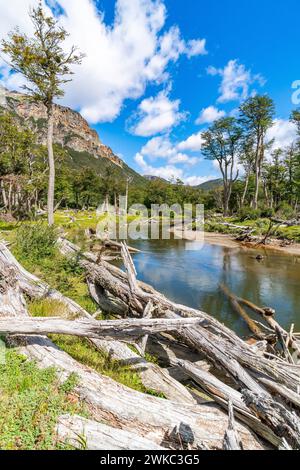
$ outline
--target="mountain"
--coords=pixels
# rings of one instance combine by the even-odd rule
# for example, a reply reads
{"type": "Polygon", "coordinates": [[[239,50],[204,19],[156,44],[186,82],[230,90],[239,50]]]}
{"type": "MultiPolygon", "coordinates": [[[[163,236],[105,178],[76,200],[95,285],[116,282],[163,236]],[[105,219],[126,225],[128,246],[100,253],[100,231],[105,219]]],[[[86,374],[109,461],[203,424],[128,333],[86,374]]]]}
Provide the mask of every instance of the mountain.
{"type": "MultiPolygon", "coordinates": [[[[55,104],[54,109],[54,143],[58,144],[68,151],[70,158],[70,167],[75,169],[86,168],[91,168],[99,175],[104,174],[105,168],[110,167],[116,169],[121,177],[132,177],[136,183],[141,183],[145,181],[143,177],[127,166],[122,159],[115,155],[110,147],[106,146],[100,139],[98,133],[90,127],[86,120],[77,112],[69,108],[55,104]]],[[[2,106],[14,114],[21,122],[25,123],[37,134],[39,143],[45,146],[47,141],[47,119],[46,110],[43,104],[32,101],[28,95],[5,90],[5,95],[6,99],[2,102],[2,106]]]]}
{"type": "Polygon", "coordinates": [[[148,175],[144,175],[144,178],[149,181],[160,181],[165,183],[169,183],[166,179],[156,176],[148,175]]]}
{"type": "Polygon", "coordinates": [[[200,189],[204,191],[208,191],[220,188],[223,184],[223,180],[221,179],[217,179],[215,180],[207,181],[207,182],[200,184],[202,185],[197,186],[197,189],[200,189]]]}

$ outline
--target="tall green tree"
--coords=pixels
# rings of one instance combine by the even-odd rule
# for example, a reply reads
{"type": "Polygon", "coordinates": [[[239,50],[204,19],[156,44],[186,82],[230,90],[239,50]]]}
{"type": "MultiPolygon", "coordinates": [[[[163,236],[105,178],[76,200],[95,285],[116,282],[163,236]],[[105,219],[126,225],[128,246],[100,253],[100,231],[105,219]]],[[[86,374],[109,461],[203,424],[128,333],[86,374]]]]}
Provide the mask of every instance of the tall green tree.
{"type": "Polygon", "coordinates": [[[202,134],[204,142],[202,148],[202,152],[207,159],[217,161],[223,178],[223,205],[224,215],[228,215],[229,209],[229,203],[232,191],[233,184],[237,180],[239,173],[235,168],[241,154],[242,138],[242,131],[235,118],[230,117],[217,120],[207,131],[202,134]]]}
{"type": "Polygon", "coordinates": [[[54,105],[54,99],[61,98],[64,94],[63,85],[69,81],[72,74],[71,66],[75,64],[80,64],[83,56],[79,54],[74,46],[66,53],[63,46],[68,34],[65,29],[60,26],[55,18],[47,16],[44,11],[40,2],[38,7],[31,10],[29,14],[33,24],[34,30],[34,34],[31,38],[16,29],[10,33],[8,39],[2,41],[2,52],[8,56],[13,70],[21,74],[26,78],[27,84],[25,88],[32,96],[34,100],[41,102],[45,105],[47,112],[47,117],[48,129],[47,138],[49,173],[48,194],[48,221],[49,225],[54,225],[54,200],[55,178],[55,167],[53,145],[53,133],[54,121],[53,117],[54,105]]]}
{"type": "Polygon", "coordinates": [[[267,131],[272,127],[275,110],[275,106],[272,99],[265,95],[255,95],[257,96],[251,97],[242,104],[240,108],[240,122],[243,126],[246,134],[250,138],[254,139],[255,164],[255,192],[253,202],[253,206],[256,210],[258,207],[258,201],[261,178],[261,172],[263,163],[265,158],[266,138],[267,131]]]}

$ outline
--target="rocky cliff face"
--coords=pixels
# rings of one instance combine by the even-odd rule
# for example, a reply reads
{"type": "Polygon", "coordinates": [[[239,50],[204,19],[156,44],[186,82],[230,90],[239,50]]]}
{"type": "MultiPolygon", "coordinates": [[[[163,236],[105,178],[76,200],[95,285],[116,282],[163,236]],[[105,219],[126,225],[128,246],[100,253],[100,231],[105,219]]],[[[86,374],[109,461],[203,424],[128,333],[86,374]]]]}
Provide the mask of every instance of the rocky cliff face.
{"type": "MultiPolygon", "coordinates": [[[[123,161],[113,153],[113,151],[102,143],[96,131],[90,128],[86,120],[78,113],[66,107],[55,105],[54,114],[54,142],[60,144],[64,147],[68,147],[78,152],[86,152],[96,159],[103,158],[107,159],[123,169],[123,161]]],[[[5,92],[5,99],[1,104],[14,112],[28,123],[31,128],[38,134],[41,144],[46,144],[46,108],[41,104],[32,102],[26,95],[15,92],[5,92]]]]}

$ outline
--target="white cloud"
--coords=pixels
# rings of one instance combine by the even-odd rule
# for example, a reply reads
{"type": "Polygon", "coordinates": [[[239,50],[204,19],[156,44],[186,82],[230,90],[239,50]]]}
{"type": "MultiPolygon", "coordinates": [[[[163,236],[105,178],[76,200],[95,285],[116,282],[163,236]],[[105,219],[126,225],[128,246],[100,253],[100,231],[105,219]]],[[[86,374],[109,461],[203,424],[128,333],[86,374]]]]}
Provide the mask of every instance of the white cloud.
{"type": "Polygon", "coordinates": [[[178,150],[183,151],[200,151],[202,147],[203,144],[202,131],[198,132],[199,133],[194,134],[189,137],[184,141],[180,142],[177,146],[178,150]]]}
{"type": "Polygon", "coordinates": [[[189,166],[193,166],[199,163],[199,159],[195,157],[191,157],[185,154],[181,153],[177,153],[167,161],[172,164],[185,164],[189,166]]]}
{"type": "Polygon", "coordinates": [[[146,162],[143,156],[139,152],[135,157],[136,162],[141,169],[144,175],[157,176],[168,180],[180,178],[181,180],[183,177],[183,169],[175,167],[174,165],[169,165],[158,167],[154,167],[146,162]]]}
{"type": "Polygon", "coordinates": [[[187,166],[193,166],[199,163],[199,159],[178,151],[177,145],[172,143],[167,136],[160,136],[151,139],[142,148],[139,153],[144,157],[146,157],[152,161],[158,159],[163,159],[167,160],[169,164],[173,165],[180,164],[184,164],[187,166]]]}
{"type": "Polygon", "coordinates": [[[180,100],[171,101],[168,95],[168,91],[162,91],[155,97],[151,97],[143,100],[139,105],[137,114],[133,117],[134,123],[130,128],[130,131],[137,136],[149,137],[164,132],[168,131],[178,124],[186,118],[186,114],[179,111],[180,104],[180,100]]]}
{"type": "Polygon", "coordinates": [[[141,151],[142,155],[149,157],[152,159],[161,158],[168,158],[173,157],[176,152],[173,145],[170,141],[168,137],[164,136],[159,136],[153,138],[147,142],[147,144],[142,147],[141,151]]]}
{"type": "Polygon", "coordinates": [[[195,123],[198,125],[209,123],[208,124],[212,123],[218,119],[219,119],[225,116],[225,111],[219,110],[215,107],[213,106],[209,106],[209,107],[202,109],[198,118],[195,123]]]}
{"type": "Polygon", "coordinates": [[[297,130],[296,125],[288,120],[278,119],[275,119],[273,127],[268,130],[266,138],[267,141],[275,140],[273,145],[271,151],[279,148],[283,149],[293,144],[297,139],[297,130]]]}
{"type": "Polygon", "coordinates": [[[164,166],[156,167],[150,165],[146,162],[144,156],[140,153],[136,153],[135,160],[144,175],[160,177],[170,181],[171,180],[178,179],[182,180],[186,184],[192,186],[196,186],[210,180],[216,179],[216,175],[206,176],[197,176],[193,175],[191,176],[186,174],[183,169],[170,164],[164,166]]]}
{"type": "MultiPolygon", "coordinates": [[[[182,39],[178,27],[173,27],[168,31],[164,31],[167,12],[163,0],[117,0],[115,17],[113,25],[106,25],[104,15],[99,12],[92,0],[60,0],[56,2],[50,1],[54,4],[62,8],[64,12],[60,17],[60,21],[70,34],[66,48],[75,43],[86,56],[82,65],[74,67],[75,74],[72,82],[66,85],[66,95],[61,103],[79,110],[89,122],[94,123],[114,120],[119,115],[125,99],[138,99],[144,94],[147,84],[151,82],[165,82],[168,77],[167,69],[170,62],[176,62],[182,54],[189,54],[188,50],[193,50],[193,55],[200,54],[201,50],[198,40],[188,49],[188,44],[182,39]]],[[[21,30],[27,33],[32,33],[32,26],[28,14],[29,7],[37,4],[38,0],[0,0],[0,38],[4,37],[15,25],[19,25],[21,30]]],[[[18,76],[9,75],[7,66],[0,58],[0,76],[4,73],[3,84],[10,88],[20,88],[20,80],[18,76]]]]}
{"type": "Polygon", "coordinates": [[[216,179],[216,176],[214,175],[211,175],[207,176],[194,176],[188,177],[185,179],[185,183],[191,186],[198,186],[208,181],[211,181],[216,179]]]}
{"type": "Polygon", "coordinates": [[[218,69],[214,67],[209,67],[207,70],[208,74],[214,76],[218,75],[222,77],[222,80],[220,88],[220,96],[217,101],[223,103],[227,102],[246,99],[249,95],[251,85],[257,83],[262,86],[264,83],[264,79],[259,75],[253,75],[251,71],[246,69],[245,65],[239,64],[237,60],[230,60],[224,69],[218,69]]]}
{"type": "Polygon", "coordinates": [[[186,52],[188,57],[190,58],[194,56],[201,55],[205,55],[208,53],[206,49],[206,39],[201,39],[203,40],[192,40],[188,41],[186,48],[186,52]]]}

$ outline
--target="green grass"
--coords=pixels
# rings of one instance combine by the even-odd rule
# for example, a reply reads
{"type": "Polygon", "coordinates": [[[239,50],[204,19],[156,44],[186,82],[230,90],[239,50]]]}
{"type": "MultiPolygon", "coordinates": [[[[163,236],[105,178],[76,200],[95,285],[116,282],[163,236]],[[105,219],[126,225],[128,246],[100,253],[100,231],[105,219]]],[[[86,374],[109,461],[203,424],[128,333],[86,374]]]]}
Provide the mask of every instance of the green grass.
{"type": "MultiPolygon", "coordinates": [[[[92,368],[98,372],[109,377],[126,386],[135,390],[152,395],[158,396],[164,398],[164,396],[146,388],[143,384],[139,375],[133,371],[127,366],[120,364],[120,362],[111,359],[107,353],[98,351],[88,340],[70,336],[58,335],[51,335],[50,337],[53,342],[77,361],[92,368]]],[[[65,306],[61,303],[53,300],[43,299],[29,302],[28,307],[29,311],[32,316],[46,317],[57,316],[61,316],[65,318],[71,318],[65,306]]],[[[155,362],[155,358],[151,357],[151,362],[155,362]]]]}
{"type": "Polygon", "coordinates": [[[34,362],[29,361],[12,349],[8,349],[6,355],[6,364],[0,366],[0,446],[1,450],[48,450],[64,448],[56,441],[55,428],[59,416],[63,414],[79,414],[87,417],[87,411],[72,392],[77,384],[77,379],[75,375],[71,375],[67,381],[60,385],[54,368],[40,370],[34,362]]]}

